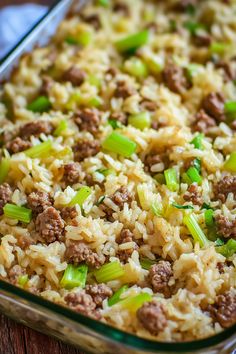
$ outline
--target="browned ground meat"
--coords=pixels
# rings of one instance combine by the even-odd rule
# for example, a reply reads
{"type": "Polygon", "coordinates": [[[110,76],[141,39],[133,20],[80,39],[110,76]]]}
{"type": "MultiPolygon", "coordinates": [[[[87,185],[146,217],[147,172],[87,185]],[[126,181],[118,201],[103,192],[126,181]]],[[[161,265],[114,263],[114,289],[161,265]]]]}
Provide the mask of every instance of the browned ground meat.
{"type": "Polygon", "coordinates": [[[72,185],[81,181],[82,177],[82,169],[80,164],[75,162],[76,163],[73,162],[66,164],[62,167],[64,168],[63,180],[64,180],[66,184],[72,185]]]}
{"type": "Polygon", "coordinates": [[[65,223],[64,222],[60,215],[59,211],[55,209],[56,208],[50,206],[37,216],[36,221],[36,229],[47,244],[54,242],[63,238],[64,232],[65,223]]]}
{"type": "Polygon", "coordinates": [[[92,251],[89,247],[88,245],[83,242],[73,242],[68,245],[66,250],[65,257],[69,263],[74,263],[78,264],[79,263],[84,262],[89,266],[93,267],[98,268],[104,263],[104,260],[100,259],[100,258],[97,253],[92,251]]]}
{"type": "Polygon", "coordinates": [[[202,133],[207,134],[210,128],[216,126],[216,120],[211,117],[202,109],[196,114],[195,119],[195,120],[192,127],[193,129],[193,131],[204,132],[202,133]]]}
{"type": "Polygon", "coordinates": [[[224,60],[217,62],[215,66],[218,68],[223,69],[225,81],[231,81],[236,79],[236,73],[233,69],[229,62],[223,61],[224,60]]]}
{"type": "Polygon", "coordinates": [[[11,201],[12,194],[12,190],[9,184],[5,183],[4,183],[0,185],[0,215],[4,214],[3,213],[3,208],[5,204],[11,201]]]}
{"type": "Polygon", "coordinates": [[[53,204],[53,198],[46,192],[41,191],[37,191],[29,194],[27,198],[27,203],[30,209],[32,209],[33,212],[38,214],[43,212],[45,209],[53,204]]]}
{"type": "Polygon", "coordinates": [[[52,125],[49,121],[39,120],[37,121],[27,123],[20,127],[20,129],[19,134],[21,138],[26,139],[33,135],[34,136],[38,136],[42,133],[44,133],[46,135],[47,135],[51,134],[53,130],[53,126],[52,125]]]}
{"type": "Polygon", "coordinates": [[[84,81],[86,77],[86,73],[82,70],[79,68],[75,66],[73,66],[71,67],[63,73],[62,79],[65,81],[67,81],[71,82],[73,86],[80,86],[84,81]]]}
{"type": "Polygon", "coordinates": [[[225,101],[224,98],[221,93],[217,92],[213,92],[209,94],[203,99],[202,106],[203,108],[206,112],[208,114],[212,117],[217,121],[223,121],[226,119],[224,111],[224,105],[225,101]]]}
{"type": "Polygon", "coordinates": [[[168,88],[172,91],[180,94],[184,92],[189,86],[187,79],[185,75],[184,69],[178,66],[173,63],[168,63],[165,67],[162,74],[164,83],[165,83],[168,88]]]}
{"type": "Polygon", "coordinates": [[[113,67],[111,67],[106,71],[106,75],[107,74],[111,75],[111,77],[115,77],[118,73],[118,72],[117,68],[113,67]]]}
{"type": "Polygon", "coordinates": [[[118,81],[117,84],[117,86],[114,93],[114,96],[118,98],[122,98],[125,99],[131,96],[135,93],[135,89],[130,86],[124,81],[118,81]]]}
{"type": "Polygon", "coordinates": [[[149,271],[149,276],[148,274],[149,281],[152,287],[154,292],[158,292],[162,293],[167,297],[171,296],[170,295],[170,288],[168,285],[168,283],[170,279],[173,274],[171,266],[171,263],[167,261],[160,261],[156,264],[152,265],[149,271]]]}
{"type": "Polygon", "coordinates": [[[216,200],[221,200],[223,204],[224,203],[229,193],[233,193],[234,197],[236,196],[236,176],[232,176],[226,175],[228,176],[224,176],[219,182],[214,185],[214,195],[216,200]]]}
{"type": "Polygon", "coordinates": [[[150,154],[146,155],[144,162],[145,167],[145,171],[147,172],[151,172],[151,167],[156,164],[163,162],[161,156],[158,154],[150,154]]]}
{"type": "Polygon", "coordinates": [[[218,295],[216,301],[213,305],[209,305],[208,309],[209,309],[211,315],[214,320],[215,321],[220,323],[220,324],[223,328],[227,328],[231,326],[236,323],[236,292],[227,291],[224,294],[218,295]]]}
{"type": "Polygon", "coordinates": [[[218,233],[225,238],[236,238],[236,220],[230,221],[227,216],[219,215],[216,218],[216,222],[218,233]]]}
{"type": "Polygon", "coordinates": [[[113,5],[113,11],[115,12],[119,12],[126,16],[129,16],[130,12],[129,6],[124,2],[118,1],[113,5]]]}
{"type": "Polygon", "coordinates": [[[201,47],[207,47],[211,44],[212,40],[210,35],[207,33],[196,33],[193,38],[194,42],[195,45],[201,47]]]}
{"type": "Polygon", "coordinates": [[[26,141],[20,138],[21,137],[17,137],[11,141],[9,141],[6,145],[6,149],[8,150],[10,154],[15,154],[19,152],[23,151],[31,147],[33,145],[28,141],[26,141]]]}
{"type": "Polygon", "coordinates": [[[40,91],[41,94],[47,96],[49,95],[50,90],[52,87],[54,82],[52,78],[49,76],[43,76],[42,79],[42,85],[40,91]]]}
{"type": "Polygon", "coordinates": [[[16,285],[18,284],[18,280],[20,276],[24,275],[26,273],[24,269],[19,265],[17,265],[13,266],[9,271],[8,274],[10,281],[12,284],[16,285]]]}
{"type": "Polygon", "coordinates": [[[92,14],[90,15],[85,15],[87,16],[83,15],[83,17],[84,21],[90,24],[94,27],[95,30],[99,30],[101,27],[101,22],[98,14],[92,14]]]}
{"type": "MultiPolygon", "coordinates": [[[[121,244],[134,241],[135,242],[134,235],[129,229],[124,228],[121,232],[118,240],[116,241],[120,244],[121,244]]],[[[134,250],[138,250],[139,246],[135,243],[135,246],[128,249],[124,249],[124,250],[119,249],[117,255],[122,262],[127,262],[128,260],[131,256],[134,250]]]]}
{"type": "Polygon", "coordinates": [[[190,201],[195,205],[199,205],[200,207],[203,203],[203,200],[201,194],[197,185],[195,184],[191,184],[188,188],[186,192],[183,196],[183,199],[186,201],[190,201]]]}
{"type": "Polygon", "coordinates": [[[77,212],[75,207],[64,207],[61,211],[61,213],[60,211],[61,216],[64,220],[73,219],[77,216],[77,212]]]}
{"type": "Polygon", "coordinates": [[[76,143],[73,148],[74,156],[75,161],[78,161],[79,162],[83,160],[88,157],[94,156],[95,155],[99,152],[100,148],[100,145],[98,141],[97,140],[93,140],[93,141],[88,140],[86,141],[80,141],[76,143]]]}
{"type": "Polygon", "coordinates": [[[102,284],[86,285],[85,289],[86,293],[90,295],[98,308],[102,306],[102,302],[107,298],[108,298],[112,296],[113,292],[110,287],[109,288],[106,284],[100,283],[102,284]]]}
{"type": "Polygon", "coordinates": [[[123,208],[125,203],[131,203],[132,199],[133,201],[133,197],[132,195],[125,186],[122,186],[111,196],[111,200],[121,209],[123,208]]]}
{"type": "Polygon", "coordinates": [[[110,117],[110,119],[115,120],[116,120],[122,124],[125,125],[127,125],[128,118],[126,114],[123,112],[113,112],[110,117]]]}
{"type": "Polygon", "coordinates": [[[200,0],[180,0],[177,2],[177,6],[179,10],[185,10],[190,6],[196,6],[199,1],[200,0]]]}
{"type": "Polygon", "coordinates": [[[164,330],[167,325],[167,321],[166,312],[162,304],[158,302],[154,301],[150,301],[152,302],[146,302],[142,307],[138,309],[137,313],[137,317],[142,326],[153,335],[157,335],[162,331],[164,330]]]}
{"type": "Polygon", "coordinates": [[[85,315],[96,319],[100,319],[102,317],[101,316],[98,310],[96,310],[96,305],[91,296],[90,295],[85,293],[85,291],[81,291],[77,293],[70,293],[66,295],[64,299],[67,305],[73,309],[74,310],[85,315]]]}
{"type": "Polygon", "coordinates": [[[95,134],[98,132],[99,128],[100,120],[99,112],[97,109],[83,108],[85,109],[78,110],[74,115],[74,120],[76,124],[79,128],[81,130],[88,131],[93,134],[95,134]]]}
{"type": "Polygon", "coordinates": [[[141,107],[146,110],[151,111],[155,111],[157,108],[157,103],[153,101],[145,99],[141,102],[141,107]]]}

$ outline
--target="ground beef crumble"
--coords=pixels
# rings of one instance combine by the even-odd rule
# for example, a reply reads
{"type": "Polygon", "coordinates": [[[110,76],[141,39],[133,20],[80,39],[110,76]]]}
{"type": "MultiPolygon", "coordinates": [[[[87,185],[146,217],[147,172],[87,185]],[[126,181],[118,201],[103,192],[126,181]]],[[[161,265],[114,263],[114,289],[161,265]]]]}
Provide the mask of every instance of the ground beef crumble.
{"type": "Polygon", "coordinates": [[[71,82],[73,86],[79,86],[83,83],[86,78],[86,73],[82,70],[79,68],[75,66],[73,66],[71,67],[63,73],[62,78],[65,81],[71,82]]]}
{"type": "Polygon", "coordinates": [[[119,249],[117,255],[121,261],[126,263],[131,256],[134,250],[138,250],[139,247],[135,241],[134,234],[128,229],[124,228],[121,232],[119,237],[117,241],[120,244],[122,244],[130,242],[135,242],[135,246],[127,249],[119,249]]]}
{"type": "Polygon", "coordinates": [[[4,183],[0,185],[0,215],[4,214],[3,213],[3,208],[5,204],[11,201],[12,193],[13,193],[11,188],[9,184],[8,183],[4,183]]]}
{"type": "Polygon", "coordinates": [[[229,193],[233,193],[234,197],[236,197],[236,176],[232,176],[226,175],[228,176],[225,176],[214,185],[214,196],[216,200],[221,200],[221,201],[223,204],[226,200],[229,193]]]}
{"type": "Polygon", "coordinates": [[[100,283],[102,284],[86,285],[85,289],[86,293],[90,295],[95,303],[97,307],[102,307],[102,302],[107,298],[111,297],[113,293],[113,292],[110,287],[109,288],[106,284],[100,283]]]}
{"type": "Polygon", "coordinates": [[[195,119],[193,125],[192,124],[193,131],[203,132],[204,134],[208,134],[208,133],[211,128],[216,126],[216,120],[211,117],[202,109],[196,114],[195,119]]]}
{"type": "Polygon", "coordinates": [[[83,108],[85,109],[78,110],[74,115],[74,120],[76,124],[79,128],[81,130],[88,131],[93,134],[97,134],[99,129],[100,119],[99,112],[97,109],[83,108]]]}
{"type": "Polygon", "coordinates": [[[83,175],[82,169],[80,164],[76,162],[71,162],[69,163],[64,165],[63,168],[64,169],[63,180],[66,184],[71,185],[77,183],[83,179],[83,175]]]}
{"type": "Polygon", "coordinates": [[[131,204],[130,203],[132,202],[133,198],[132,194],[129,191],[125,186],[122,186],[110,197],[113,202],[121,209],[123,209],[125,203],[131,204]]]}
{"type": "Polygon", "coordinates": [[[76,218],[77,214],[76,208],[74,207],[64,207],[60,212],[62,218],[65,220],[71,219],[72,220],[76,218]]]}
{"type": "Polygon", "coordinates": [[[85,158],[94,156],[99,152],[100,148],[100,143],[96,140],[88,140],[86,141],[80,141],[76,143],[73,147],[74,157],[75,161],[77,161],[79,162],[84,160],[85,158]]]}
{"type": "Polygon", "coordinates": [[[77,312],[81,313],[82,314],[98,320],[102,317],[101,316],[100,312],[96,309],[96,305],[92,297],[83,290],[77,293],[70,293],[66,295],[64,299],[67,305],[77,312]]]}
{"type": "Polygon", "coordinates": [[[206,113],[212,117],[218,122],[225,121],[226,117],[225,116],[224,109],[224,105],[225,101],[223,96],[221,93],[217,92],[213,92],[209,94],[203,99],[202,106],[203,110],[204,109],[206,113]]]}
{"type": "Polygon", "coordinates": [[[169,261],[160,261],[156,264],[152,265],[149,271],[148,278],[154,292],[164,293],[165,297],[169,297],[170,295],[170,288],[168,285],[168,283],[170,279],[173,274],[171,264],[169,261]]]}
{"type": "Polygon", "coordinates": [[[189,88],[189,84],[187,79],[185,75],[184,69],[178,66],[173,63],[167,63],[167,64],[164,69],[162,74],[163,80],[167,87],[172,91],[176,93],[181,94],[186,91],[187,88],[189,88]]]}
{"type": "Polygon", "coordinates": [[[113,112],[110,117],[111,120],[115,120],[119,122],[124,125],[127,125],[128,121],[128,119],[127,115],[123,112],[113,112]]]}
{"type": "Polygon", "coordinates": [[[47,244],[49,244],[58,240],[59,241],[63,239],[64,237],[64,230],[65,224],[63,220],[60,215],[59,211],[54,208],[55,207],[50,206],[37,216],[36,221],[36,230],[44,240],[47,244]]]}
{"type": "Polygon", "coordinates": [[[114,96],[118,98],[122,98],[125,99],[135,94],[135,92],[136,92],[134,88],[130,86],[124,81],[118,81],[117,84],[117,86],[114,93],[114,96]]]}
{"type": "Polygon", "coordinates": [[[138,309],[137,313],[137,317],[142,326],[153,335],[157,335],[164,330],[167,325],[167,316],[166,311],[163,306],[160,302],[152,301],[150,302],[146,302],[142,307],[138,309]]]}
{"type": "Polygon", "coordinates": [[[27,198],[27,202],[28,206],[33,212],[37,214],[42,213],[45,209],[53,204],[53,198],[46,192],[41,191],[37,191],[29,194],[27,198]]]}
{"type": "Polygon", "coordinates": [[[203,203],[203,199],[200,192],[198,187],[197,184],[194,183],[190,185],[187,190],[183,196],[183,199],[186,201],[190,201],[195,205],[199,205],[200,207],[203,203]]]}
{"type": "Polygon", "coordinates": [[[21,137],[16,137],[16,138],[11,141],[10,141],[6,144],[6,148],[9,152],[11,154],[15,154],[23,151],[31,147],[33,145],[28,141],[26,141],[20,138],[21,137]]]}
{"type": "Polygon", "coordinates": [[[25,271],[20,265],[15,265],[9,270],[8,274],[10,282],[14,285],[17,285],[18,283],[18,281],[19,277],[27,273],[25,271]]]}
{"type": "Polygon", "coordinates": [[[217,296],[216,301],[213,305],[209,305],[208,309],[214,321],[219,322],[220,324],[223,328],[227,328],[231,326],[236,323],[236,292],[235,292],[228,291],[224,293],[217,296]]]}
{"type": "Polygon", "coordinates": [[[48,135],[52,133],[53,129],[51,122],[43,120],[40,120],[36,121],[27,123],[20,127],[20,129],[19,133],[20,137],[26,140],[32,136],[38,136],[42,133],[46,135],[48,135]]]}
{"type": "Polygon", "coordinates": [[[93,26],[95,30],[99,30],[101,27],[101,23],[100,18],[98,14],[93,14],[89,15],[83,15],[83,20],[88,23],[92,25],[93,26]]]}
{"type": "Polygon", "coordinates": [[[81,241],[79,242],[72,242],[67,246],[65,254],[65,257],[68,262],[78,264],[84,262],[89,266],[93,267],[98,268],[104,263],[105,259],[101,259],[96,252],[93,252],[89,246],[85,243],[81,241]]]}
{"type": "Polygon", "coordinates": [[[219,234],[225,238],[232,238],[236,239],[236,220],[229,221],[228,217],[222,215],[218,215],[217,217],[216,215],[216,223],[217,229],[219,234]]]}

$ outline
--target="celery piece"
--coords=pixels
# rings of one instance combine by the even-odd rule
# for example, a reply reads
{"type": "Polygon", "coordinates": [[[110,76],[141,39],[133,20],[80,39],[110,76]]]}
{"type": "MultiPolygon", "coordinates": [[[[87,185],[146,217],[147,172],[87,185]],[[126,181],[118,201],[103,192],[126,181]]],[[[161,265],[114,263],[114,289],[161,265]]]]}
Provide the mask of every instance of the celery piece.
{"type": "Polygon", "coordinates": [[[235,252],[236,254],[236,240],[232,239],[229,239],[226,244],[225,244],[221,246],[216,247],[216,251],[221,254],[225,257],[227,258],[231,257],[235,252]]]}
{"type": "Polygon", "coordinates": [[[171,168],[166,170],[165,169],[164,173],[166,184],[169,190],[172,191],[177,191],[179,188],[179,184],[177,180],[177,176],[176,171],[174,168],[171,168]]]}
{"type": "Polygon", "coordinates": [[[98,0],[96,1],[97,5],[105,7],[108,7],[109,6],[109,2],[111,1],[108,0],[98,0]]]}
{"type": "Polygon", "coordinates": [[[218,238],[215,240],[215,246],[220,246],[224,245],[224,241],[222,239],[218,238]]]}
{"type": "Polygon", "coordinates": [[[85,201],[91,193],[91,188],[85,186],[78,190],[75,196],[73,197],[68,206],[75,206],[77,204],[81,207],[85,201]]]}
{"type": "Polygon", "coordinates": [[[65,108],[68,110],[72,110],[79,105],[80,105],[80,104],[82,100],[81,93],[77,91],[78,92],[74,92],[69,98],[66,104],[65,103],[65,108]]]}
{"type": "Polygon", "coordinates": [[[114,169],[108,168],[106,169],[99,169],[96,171],[102,174],[106,177],[109,175],[112,175],[110,174],[114,175],[116,174],[114,169]]]}
{"type": "Polygon", "coordinates": [[[148,75],[148,71],[147,66],[141,59],[136,57],[132,57],[125,62],[124,67],[125,71],[131,75],[132,76],[136,77],[137,79],[141,79],[146,77],[148,75]]]}
{"type": "Polygon", "coordinates": [[[98,96],[94,96],[96,97],[93,97],[87,101],[87,106],[90,107],[99,107],[101,106],[103,102],[101,98],[98,96]]]}
{"type": "Polygon", "coordinates": [[[205,222],[206,226],[210,227],[214,225],[214,211],[212,209],[208,209],[206,210],[205,210],[204,214],[205,222]]]}
{"type": "Polygon", "coordinates": [[[49,98],[45,96],[40,96],[37,98],[29,104],[28,103],[27,109],[31,111],[36,112],[42,113],[47,111],[51,108],[51,104],[49,98]]]}
{"type": "Polygon", "coordinates": [[[140,264],[143,269],[148,270],[150,269],[152,265],[156,264],[157,262],[156,260],[152,260],[148,258],[141,258],[140,260],[140,264]]]}
{"type": "Polygon", "coordinates": [[[10,169],[10,159],[8,158],[2,158],[1,162],[0,163],[0,184],[4,182],[7,176],[10,169]]]}
{"type": "Polygon", "coordinates": [[[79,45],[86,46],[90,44],[92,40],[92,32],[90,31],[81,31],[81,32],[75,35],[71,35],[65,38],[65,42],[71,45],[79,45]]]}
{"type": "Polygon", "coordinates": [[[24,287],[28,281],[28,279],[29,279],[27,274],[19,276],[18,280],[18,284],[22,287],[24,287]]]}
{"type": "Polygon", "coordinates": [[[57,137],[61,135],[61,133],[65,131],[67,129],[68,125],[68,124],[67,120],[63,119],[64,120],[61,120],[54,132],[53,135],[57,137]]]}
{"type": "Polygon", "coordinates": [[[32,210],[21,206],[18,206],[13,204],[7,203],[3,208],[4,215],[9,218],[24,222],[24,223],[28,223],[31,221],[32,217],[32,210]]]}
{"type": "Polygon", "coordinates": [[[147,66],[148,70],[155,75],[159,74],[163,69],[164,64],[162,59],[158,57],[153,57],[151,58],[144,58],[145,61],[147,66]]]}
{"type": "Polygon", "coordinates": [[[184,172],[181,177],[182,182],[188,184],[188,185],[192,184],[192,181],[191,180],[185,172],[184,172]]]}
{"type": "Polygon", "coordinates": [[[77,265],[68,264],[66,269],[60,282],[60,285],[64,288],[68,289],[72,289],[75,287],[80,287],[84,288],[85,287],[88,269],[88,265],[83,265],[75,266],[77,265]]]}
{"type": "Polygon", "coordinates": [[[108,300],[108,305],[111,306],[115,305],[117,303],[123,299],[120,299],[121,295],[128,290],[129,286],[128,285],[124,285],[114,293],[108,300]]]}
{"type": "Polygon", "coordinates": [[[204,202],[202,205],[201,209],[212,209],[212,207],[208,204],[204,202]]]}
{"type": "Polygon", "coordinates": [[[220,42],[212,42],[209,48],[211,54],[215,54],[222,55],[224,54],[228,46],[228,44],[220,42]]]}
{"type": "Polygon", "coordinates": [[[88,81],[91,85],[96,87],[99,88],[101,87],[101,79],[96,76],[91,74],[90,76],[89,74],[88,81]]]}
{"type": "Polygon", "coordinates": [[[197,158],[195,159],[194,159],[193,163],[193,167],[195,167],[200,174],[201,172],[201,160],[197,158]]]}
{"type": "Polygon", "coordinates": [[[194,240],[194,241],[199,243],[201,247],[205,247],[208,246],[209,242],[207,238],[202,230],[199,225],[196,219],[194,214],[185,215],[185,216],[183,220],[184,224],[186,225],[194,240]]]}
{"type": "Polygon", "coordinates": [[[28,157],[32,158],[49,157],[50,154],[49,153],[52,148],[52,142],[49,140],[34,146],[24,151],[24,152],[28,157]]]}
{"type": "Polygon", "coordinates": [[[228,171],[235,172],[236,172],[236,152],[232,152],[230,155],[230,156],[224,164],[224,169],[228,171]]]}
{"type": "Polygon", "coordinates": [[[189,80],[192,81],[193,78],[198,74],[200,69],[201,69],[201,66],[198,64],[190,64],[186,66],[186,73],[189,80]]]}
{"type": "Polygon", "coordinates": [[[198,133],[195,137],[191,142],[191,144],[193,144],[196,149],[204,150],[203,149],[202,141],[204,136],[202,133],[198,133]]]}
{"type": "Polygon", "coordinates": [[[116,279],[124,275],[125,272],[122,266],[119,262],[115,261],[104,265],[99,269],[94,272],[94,275],[98,283],[105,283],[116,279]]]}
{"type": "Polygon", "coordinates": [[[115,119],[108,119],[108,124],[112,126],[113,129],[119,129],[123,127],[122,123],[115,119]]]}
{"type": "Polygon", "coordinates": [[[203,183],[202,182],[202,178],[199,173],[197,169],[194,167],[190,167],[187,171],[186,173],[187,175],[193,183],[195,182],[199,184],[203,183]]]}
{"type": "Polygon", "coordinates": [[[158,205],[157,202],[153,202],[151,205],[151,209],[154,215],[159,216],[161,216],[163,213],[163,207],[162,205],[158,205]]]}
{"type": "Polygon", "coordinates": [[[115,45],[118,51],[122,53],[127,52],[133,52],[140,47],[148,42],[149,36],[149,32],[148,30],[144,30],[133,34],[129,35],[126,37],[119,40],[115,43],[115,45]]]}
{"type": "Polygon", "coordinates": [[[190,209],[194,209],[194,207],[190,205],[180,205],[176,203],[172,203],[171,205],[176,208],[179,209],[184,209],[182,210],[190,209]]]}
{"type": "Polygon", "coordinates": [[[121,307],[128,310],[132,312],[136,312],[145,302],[148,302],[152,300],[152,296],[148,293],[144,293],[144,292],[134,296],[125,298],[125,299],[120,302],[121,307]]]}
{"type": "Polygon", "coordinates": [[[128,120],[128,124],[132,125],[133,126],[138,129],[142,130],[146,128],[150,128],[151,122],[151,120],[150,113],[146,111],[144,112],[139,113],[129,116],[128,120]]]}
{"type": "Polygon", "coordinates": [[[137,146],[135,142],[124,136],[116,132],[112,132],[102,143],[102,147],[107,150],[121,155],[125,157],[130,157],[135,151],[137,146]]]}

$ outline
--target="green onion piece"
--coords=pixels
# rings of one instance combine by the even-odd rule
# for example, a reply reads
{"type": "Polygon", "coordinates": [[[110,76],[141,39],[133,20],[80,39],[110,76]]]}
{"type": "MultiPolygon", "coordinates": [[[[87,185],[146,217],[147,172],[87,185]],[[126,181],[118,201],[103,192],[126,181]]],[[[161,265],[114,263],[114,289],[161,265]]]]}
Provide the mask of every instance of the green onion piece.
{"type": "Polygon", "coordinates": [[[65,119],[61,120],[59,124],[55,130],[53,134],[53,135],[57,137],[61,135],[61,133],[65,131],[67,129],[68,125],[68,124],[67,120],[63,120],[65,119]]]}
{"type": "Polygon", "coordinates": [[[209,227],[210,227],[214,225],[214,211],[212,209],[208,209],[204,212],[205,224],[209,227]]]}
{"type": "Polygon", "coordinates": [[[144,30],[128,36],[119,40],[115,43],[117,50],[122,53],[127,52],[135,52],[135,50],[147,43],[149,38],[149,32],[148,30],[144,30]]]}
{"type": "Polygon", "coordinates": [[[191,144],[193,144],[196,149],[204,150],[203,149],[202,141],[204,136],[202,133],[198,133],[200,134],[197,134],[193,140],[192,139],[191,144]]]}
{"type": "Polygon", "coordinates": [[[185,209],[183,210],[188,209],[194,209],[194,207],[190,205],[180,205],[176,203],[172,203],[171,205],[176,208],[179,209],[185,209]]]}
{"type": "Polygon", "coordinates": [[[193,165],[197,170],[200,174],[201,172],[201,160],[197,158],[195,160],[194,158],[193,165]]]}
{"type": "Polygon", "coordinates": [[[227,241],[227,243],[221,246],[216,247],[216,251],[221,254],[227,258],[231,257],[235,252],[236,254],[236,240],[232,239],[231,239],[227,241]]]}
{"type": "Polygon", "coordinates": [[[4,182],[7,176],[10,169],[10,159],[8,158],[2,158],[1,162],[0,163],[0,184],[4,182]]]}
{"type": "Polygon", "coordinates": [[[177,176],[176,171],[174,168],[170,168],[170,169],[165,170],[164,173],[166,184],[169,190],[173,191],[177,191],[179,188],[179,184],[177,180],[177,176]]]}
{"type": "Polygon", "coordinates": [[[51,108],[51,104],[49,98],[45,96],[41,96],[37,98],[29,104],[28,103],[27,109],[31,111],[36,112],[42,113],[47,111],[51,108]]]}
{"type": "Polygon", "coordinates": [[[208,204],[204,202],[202,205],[201,209],[212,209],[212,207],[208,204]]]}
{"type": "Polygon", "coordinates": [[[192,182],[186,173],[184,172],[181,177],[182,182],[188,184],[188,185],[192,184],[192,182]]]}
{"type": "Polygon", "coordinates": [[[101,196],[100,196],[96,204],[98,206],[103,202],[106,197],[105,195],[101,196]]]}
{"type": "Polygon", "coordinates": [[[28,223],[31,221],[32,217],[32,210],[24,207],[15,205],[13,204],[7,203],[3,208],[4,214],[6,217],[20,221],[25,222],[23,223],[28,223]]]}
{"type": "Polygon", "coordinates": [[[102,147],[107,150],[121,155],[125,157],[130,157],[135,151],[137,146],[135,142],[124,136],[116,132],[112,132],[102,143],[102,147]]]}
{"type": "Polygon", "coordinates": [[[190,32],[191,35],[196,35],[198,30],[203,29],[205,29],[205,26],[202,24],[197,22],[187,21],[182,25],[190,32]]]}
{"type": "Polygon", "coordinates": [[[148,258],[141,258],[140,260],[140,264],[143,269],[148,270],[150,269],[152,265],[156,264],[157,262],[156,260],[152,260],[148,258]]]}
{"type": "Polygon", "coordinates": [[[227,160],[224,165],[224,169],[228,171],[235,172],[236,172],[236,152],[232,152],[230,156],[227,160]]]}
{"type": "Polygon", "coordinates": [[[204,233],[200,227],[196,219],[194,214],[188,214],[190,215],[185,215],[185,216],[183,220],[184,224],[186,225],[194,240],[194,241],[199,243],[201,247],[203,247],[208,246],[209,242],[204,233]]]}
{"type": "Polygon", "coordinates": [[[123,307],[121,308],[127,309],[132,312],[136,312],[145,302],[148,302],[152,300],[152,296],[150,294],[146,293],[141,293],[135,296],[129,297],[128,297],[121,301],[120,304],[123,307]]]}
{"type": "Polygon", "coordinates": [[[79,45],[86,46],[91,43],[92,39],[92,32],[90,31],[83,31],[81,32],[75,36],[69,36],[65,38],[65,42],[71,45],[79,45]]]}
{"type": "Polygon", "coordinates": [[[81,207],[85,201],[89,196],[91,193],[91,188],[85,186],[81,188],[72,199],[68,206],[75,206],[77,204],[81,207]]]}
{"type": "Polygon", "coordinates": [[[160,184],[165,184],[165,179],[164,174],[160,173],[156,174],[152,177],[160,184]]]}
{"type": "Polygon", "coordinates": [[[113,129],[119,129],[123,127],[122,123],[115,119],[108,119],[108,124],[109,124],[111,125],[113,129]]]}
{"type": "Polygon", "coordinates": [[[141,59],[136,57],[133,57],[131,58],[125,62],[124,67],[125,71],[131,75],[139,79],[144,78],[148,75],[148,71],[147,66],[141,59]]]}
{"type": "Polygon", "coordinates": [[[39,157],[49,156],[49,153],[52,148],[52,142],[48,140],[42,143],[32,147],[24,151],[24,152],[28,157],[33,158],[41,158],[39,157]]]}
{"type": "Polygon", "coordinates": [[[60,282],[60,285],[64,288],[68,289],[72,289],[76,287],[80,287],[84,288],[85,287],[88,269],[88,265],[84,265],[76,266],[72,264],[68,264],[67,268],[66,269],[60,282]]]}
{"type": "Polygon", "coordinates": [[[201,184],[202,180],[202,178],[199,173],[198,170],[194,167],[190,167],[187,171],[186,173],[189,178],[190,178],[191,182],[195,182],[199,184],[201,184]]]}
{"type": "Polygon", "coordinates": [[[128,121],[128,123],[138,129],[142,130],[150,127],[151,123],[150,113],[146,111],[144,112],[143,112],[129,116],[128,121]]]}
{"type": "Polygon", "coordinates": [[[120,289],[115,292],[108,300],[108,305],[111,306],[115,305],[117,303],[123,299],[120,299],[121,295],[126,291],[128,290],[129,286],[127,285],[123,285],[120,289]]]}
{"type": "Polygon", "coordinates": [[[215,246],[220,246],[224,245],[224,241],[222,239],[218,238],[215,240],[215,246]]]}
{"type": "Polygon", "coordinates": [[[228,46],[228,44],[224,43],[217,42],[213,42],[213,44],[212,42],[210,46],[209,50],[210,48],[210,53],[213,54],[223,55],[228,46]]]}
{"type": "Polygon", "coordinates": [[[27,274],[19,276],[18,280],[18,284],[22,287],[24,287],[28,281],[28,275],[27,274]]]}
{"type": "Polygon", "coordinates": [[[104,175],[106,178],[107,176],[113,174],[111,175],[115,175],[115,170],[114,170],[110,168],[108,169],[98,169],[97,172],[104,175]]]}
{"type": "Polygon", "coordinates": [[[103,6],[104,7],[108,7],[109,3],[109,0],[97,0],[97,5],[103,6]]]}
{"type": "Polygon", "coordinates": [[[98,283],[105,283],[116,279],[124,275],[125,272],[122,266],[119,262],[115,261],[104,265],[98,270],[97,269],[94,273],[94,275],[98,283]]]}
{"type": "Polygon", "coordinates": [[[151,205],[151,209],[154,215],[159,216],[161,216],[163,213],[163,206],[159,204],[156,203],[158,202],[153,202],[151,205]]]}

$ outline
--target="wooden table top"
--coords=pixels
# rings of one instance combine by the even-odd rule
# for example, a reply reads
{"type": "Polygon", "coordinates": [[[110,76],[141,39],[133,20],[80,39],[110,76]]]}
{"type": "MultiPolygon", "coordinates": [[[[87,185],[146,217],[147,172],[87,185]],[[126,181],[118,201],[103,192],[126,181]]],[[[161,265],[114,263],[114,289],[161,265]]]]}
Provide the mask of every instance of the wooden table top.
{"type": "Polygon", "coordinates": [[[22,325],[18,324],[2,315],[0,315],[0,354],[65,354],[85,354],[80,351],[61,342],[51,338],[45,335],[28,328],[22,325]]]}

